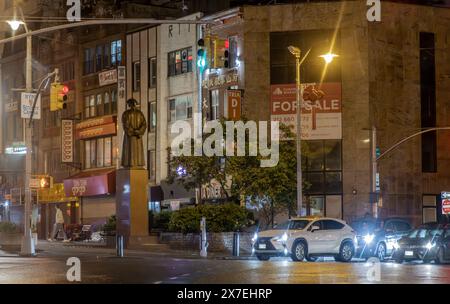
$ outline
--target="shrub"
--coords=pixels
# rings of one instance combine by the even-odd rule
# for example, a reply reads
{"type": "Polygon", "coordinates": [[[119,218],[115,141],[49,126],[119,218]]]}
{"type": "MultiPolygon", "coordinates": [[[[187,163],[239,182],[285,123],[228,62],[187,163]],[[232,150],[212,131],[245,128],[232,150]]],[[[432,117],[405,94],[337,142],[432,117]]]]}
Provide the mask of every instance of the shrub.
{"type": "Polygon", "coordinates": [[[107,222],[104,226],[103,224],[103,232],[106,234],[104,235],[114,236],[116,231],[116,217],[117,216],[113,215],[108,218],[107,222]]]}
{"type": "Polygon", "coordinates": [[[0,232],[9,233],[14,233],[18,231],[18,227],[14,223],[10,222],[0,222],[0,232]]]}
{"type": "Polygon", "coordinates": [[[211,205],[207,204],[198,206],[193,208],[186,208],[173,212],[169,222],[169,230],[172,231],[186,233],[193,233],[200,232],[200,221],[202,217],[206,217],[206,227],[208,232],[227,232],[238,231],[247,225],[248,221],[248,213],[245,208],[241,207],[236,204],[229,203],[221,205],[211,205]]]}
{"type": "Polygon", "coordinates": [[[168,230],[169,223],[172,213],[173,212],[167,211],[162,211],[159,213],[155,213],[151,212],[150,218],[152,219],[151,222],[151,228],[166,230],[168,230]]]}

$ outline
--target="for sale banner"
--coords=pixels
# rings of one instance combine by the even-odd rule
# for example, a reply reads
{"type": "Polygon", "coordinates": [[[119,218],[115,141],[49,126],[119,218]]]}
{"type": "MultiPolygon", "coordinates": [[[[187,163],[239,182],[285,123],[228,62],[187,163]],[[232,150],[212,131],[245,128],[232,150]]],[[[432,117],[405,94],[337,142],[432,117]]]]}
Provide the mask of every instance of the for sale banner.
{"type": "MultiPolygon", "coordinates": [[[[324,83],[322,84],[309,83],[301,85],[301,92],[303,99],[301,110],[301,140],[308,140],[331,139],[342,139],[342,125],[341,118],[342,112],[341,87],[341,83],[324,83]]],[[[291,127],[291,130],[296,134],[297,114],[297,92],[295,84],[282,84],[280,85],[271,85],[271,99],[270,103],[271,109],[271,120],[279,122],[291,127]]]]}

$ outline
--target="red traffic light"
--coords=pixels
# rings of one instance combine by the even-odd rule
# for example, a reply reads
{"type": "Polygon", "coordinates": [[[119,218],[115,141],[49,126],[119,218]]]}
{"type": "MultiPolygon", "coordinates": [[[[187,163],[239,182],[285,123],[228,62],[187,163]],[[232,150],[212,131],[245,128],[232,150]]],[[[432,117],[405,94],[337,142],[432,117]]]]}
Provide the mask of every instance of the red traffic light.
{"type": "Polygon", "coordinates": [[[62,93],[65,94],[67,94],[69,91],[69,87],[65,85],[64,85],[62,89],[62,93]]]}

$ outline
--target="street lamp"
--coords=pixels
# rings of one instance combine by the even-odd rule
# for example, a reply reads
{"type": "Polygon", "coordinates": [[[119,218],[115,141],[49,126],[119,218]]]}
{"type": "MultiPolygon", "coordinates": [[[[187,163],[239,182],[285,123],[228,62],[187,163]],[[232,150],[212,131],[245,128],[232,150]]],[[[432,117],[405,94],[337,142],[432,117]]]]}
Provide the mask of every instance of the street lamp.
{"type": "MultiPolygon", "coordinates": [[[[303,208],[302,207],[303,203],[302,182],[301,155],[301,106],[303,102],[303,98],[301,94],[300,66],[306,58],[311,50],[310,48],[301,60],[301,50],[297,47],[291,45],[287,47],[289,51],[296,59],[296,102],[297,106],[296,111],[296,116],[297,120],[296,124],[297,128],[296,137],[296,147],[297,169],[297,215],[301,216],[306,214],[306,209],[302,212],[303,208]]],[[[328,64],[332,62],[334,58],[339,56],[328,51],[328,53],[318,56],[324,59],[326,64],[328,64]]]]}
{"type": "Polygon", "coordinates": [[[14,32],[15,31],[20,27],[21,24],[22,26],[24,23],[23,21],[15,20],[9,20],[7,21],[6,21],[14,32]]]}
{"type": "MultiPolygon", "coordinates": [[[[34,256],[36,253],[33,239],[32,239],[30,218],[31,216],[31,190],[26,191],[30,184],[31,174],[31,160],[32,146],[31,142],[32,138],[31,129],[31,125],[24,120],[26,150],[25,173],[24,185],[25,191],[24,222],[24,234],[22,242],[20,255],[25,256],[34,256]]],[[[26,93],[33,93],[32,82],[32,35],[26,36],[26,93]]],[[[24,25],[25,30],[28,34],[29,32],[28,28],[25,22],[14,19],[14,20],[7,21],[13,31],[17,30],[22,25],[24,25]]],[[[22,9],[20,7],[21,19],[25,21],[22,9]]]]}

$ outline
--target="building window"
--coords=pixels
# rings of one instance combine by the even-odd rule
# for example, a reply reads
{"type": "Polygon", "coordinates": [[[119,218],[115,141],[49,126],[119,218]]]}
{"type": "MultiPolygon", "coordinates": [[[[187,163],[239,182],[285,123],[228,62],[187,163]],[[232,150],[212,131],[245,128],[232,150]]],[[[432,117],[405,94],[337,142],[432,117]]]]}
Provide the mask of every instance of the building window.
{"type": "Polygon", "coordinates": [[[68,61],[70,62],[63,63],[60,68],[60,80],[63,82],[65,82],[73,80],[75,78],[74,63],[73,61],[68,61]]]}
{"type": "MultiPolygon", "coordinates": [[[[333,45],[333,52],[340,55],[339,35],[333,40],[334,31],[326,30],[305,30],[302,31],[274,32],[270,33],[270,72],[271,84],[294,84],[296,81],[296,63],[295,58],[287,49],[290,44],[298,47],[305,52],[310,49],[312,50],[301,66],[301,83],[316,83],[321,82],[324,65],[323,59],[318,56],[329,51],[330,45],[333,45]]],[[[332,64],[328,65],[324,77],[323,82],[341,82],[341,66],[339,61],[339,57],[336,57],[332,64]]]]}
{"type": "Polygon", "coordinates": [[[155,181],[156,179],[156,152],[155,150],[151,150],[150,152],[149,150],[149,177],[150,181],[155,181]]]}
{"type": "Polygon", "coordinates": [[[232,36],[228,38],[229,42],[229,68],[233,68],[237,66],[238,54],[238,41],[237,36],[232,36]]]}
{"type": "Polygon", "coordinates": [[[148,77],[149,85],[148,83],[149,88],[155,88],[157,83],[157,64],[156,57],[153,57],[149,59],[149,68],[148,66],[149,74],[149,79],[148,77]]]}
{"type": "Polygon", "coordinates": [[[122,41],[120,40],[116,40],[112,42],[111,43],[111,66],[115,67],[121,65],[122,63],[122,41]]]}
{"type": "Polygon", "coordinates": [[[116,137],[115,137],[96,138],[98,139],[86,140],[84,142],[84,165],[85,169],[100,168],[114,166],[116,162],[116,158],[117,152],[115,151],[116,137]]]}
{"type": "Polygon", "coordinates": [[[115,67],[122,64],[122,44],[121,40],[117,40],[103,44],[95,46],[97,47],[87,48],[84,51],[84,75],[100,71],[108,68],[115,67]]]}
{"type": "Polygon", "coordinates": [[[211,90],[210,93],[210,115],[209,120],[215,120],[219,118],[219,90],[217,89],[215,90],[211,90]]]}
{"type": "Polygon", "coordinates": [[[192,96],[190,95],[182,95],[184,96],[179,96],[175,98],[169,99],[169,104],[168,111],[169,109],[168,118],[169,122],[173,122],[177,120],[182,120],[192,118],[192,96]]]}
{"type": "Polygon", "coordinates": [[[141,77],[140,66],[140,62],[138,61],[133,63],[133,71],[132,75],[133,91],[137,91],[140,90],[140,81],[141,77]]]}
{"type": "Polygon", "coordinates": [[[84,75],[94,73],[94,59],[95,49],[93,48],[88,48],[84,50],[84,75]]]}
{"type": "Polygon", "coordinates": [[[157,116],[156,109],[156,102],[151,102],[149,108],[149,132],[153,133],[154,132],[156,131],[157,116]]]}
{"type": "Polygon", "coordinates": [[[101,71],[103,68],[103,45],[98,45],[96,51],[96,71],[101,71]]]}
{"type": "Polygon", "coordinates": [[[117,94],[115,89],[109,91],[101,92],[91,95],[85,96],[84,105],[84,118],[90,118],[98,116],[108,115],[112,115],[117,113],[117,94]]]}
{"type": "MultiPolygon", "coordinates": [[[[421,128],[429,128],[436,127],[436,91],[435,68],[435,37],[434,33],[420,32],[420,81],[421,103],[421,128]]],[[[437,143],[436,132],[435,131],[422,134],[422,172],[437,172],[437,143]]]]}
{"type": "Polygon", "coordinates": [[[187,48],[185,49],[179,50],[168,53],[168,76],[173,76],[182,74],[192,72],[192,58],[193,60],[192,52],[192,48],[187,48]]]}

